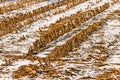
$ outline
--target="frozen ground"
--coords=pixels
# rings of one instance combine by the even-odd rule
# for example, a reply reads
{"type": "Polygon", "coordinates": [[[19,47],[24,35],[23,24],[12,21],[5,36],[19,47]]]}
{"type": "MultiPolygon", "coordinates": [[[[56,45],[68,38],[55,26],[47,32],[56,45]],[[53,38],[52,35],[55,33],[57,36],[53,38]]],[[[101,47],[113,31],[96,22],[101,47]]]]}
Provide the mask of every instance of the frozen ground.
{"type": "MultiPolygon", "coordinates": [[[[120,15],[119,13],[115,13],[115,14],[111,16],[111,18],[106,21],[105,22],[102,29],[96,31],[91,34],[88,39],[81,43],[78,48],[76,48],[66,56],[59,59],[60,60],[53,61],[50,63],[51,67],[46,67],[49,69],[47,70],[51,70],[51,75],[48,75],[49,71],[47,72],[48,71],[43,70],[43,72],[38,72],[34,70],[31,70],[31,68],[27,67],[27,69],[33,71],[33,74],[37,72],[37,76],[32,79],[35,80],[78,80],[82,79],[86,80],[86,79],[90,80],[91,79],[95,80],[101,76],[98,75],[105,75],[109,72],[108,80],[109,78],[110,80],[112,76],[115,80],[120,80],[120,15]],[[118,71],[117,73],[111,71],[118,71]]],[[[41,64],[45,65],[45,63],[40,63],[40,60],[33,60],[25,59],[23,56],[22,58],[20,54],[27,53],[30,46],[34,44],[31,44],[36,41],[40,37],[37,32],[40,28],[43,30],[47,30],[50,24],[54,23],[61,18],[65,17],[69,17],[73,14],[75,14],[79,11],[85,11],[93,9],[96,7],[100,6],[108,2],[111,4],[113,0],[101,0],[101,2],[97,3],[98,0],[89,0],[84,3],[80,4],[69,9],[64,12],[56,14],[57,15],[52,14],[54,13],[56,9],[65,9],[66,5],[57,8],[50,11],[46,12],[46,14],[50,13],[51,15],[37,21],[28,26],[29,25],[25,26],[17,31],[0,37],[0,80],[13,80],[13,75],[14,71],[19,71],[20,66],[28,66],[33,65],[38,66],[41,64]],[[21,41],[19,41],[20,37],[21,37],[25,35],[25,39],[21,41]],[[15,54],[12,57],[11,54],[15,54]]],[[[94,17],[83,24],[80,25],[80,27],[74,29],[70,32],[66,33],[55,40],[46,45],[47,48],[43,51],[42,52],[38,50],[37,53],[39,54],[33,55],[34,56],[40,58],[45,58],[56,48],[54,47],[60,46],[67,42],[70,39],[81,31],[81,30],[86,28],[91,24],[109,15],[116,10],[120,10],[120,2],[116,3],[118,4],[113,5],[103,12],[94,17]]],[[[37,4],[36,4],[30,7],[12,11],[8,14],[0,14],[0,16],[14,16],[14,14],[19,13],[17,12],[23,13],[27,11],[30,11],[45,5],[58,1],[59,0],[51,0],[49,1],[44,2],[37,4]]],[[[20,78],[23,80],[31,80],[31,78],[29,78],[29,74],[25,76],[20,78]]],[[[22,75],[22,71],[18,73],[22,75]]],[[[39,14],[44,16],[44,12],[43,14],[39,14]]]]}
{"type": "Polygon", "coordinates": [[[71,8],[71,9],[64,12],[65,13],[59,13],[61,14],[54,15],[51,17],[47,17],[43,20],[38,20],[40,21],[35,22],[32,24],[30,25],[32,26],[27,26],[23,28],[19,31],[17,32],[19,33],[12,33],[5,36],[1,37],[1,39],[0,43],[3,51],[15,51],[13,50],[19,51],[23,53],[27,53],[29,48],[29,46],[33,45],[30,43],[37,41],[35,40],[39,39],[39,36],[36,34],[40,34],[38,33],[39,29],[40,28],[41,28],[45,26],[48,26],[48,28],[50,24],[54,23],[58,20],[63,17],[67,17],[71,15],[76,13],[81,10],[81,11],[85,11],[85,9],[89,6],[90,6],[88,10],[91,9],[92,9],[98,6],[102,5],[106,2],[110,2],[108,1],[106,1],[104,0],[98,4],[96,4],[96,1],[94,0],[90,0],[82,4],[78,5],[73,8],[71,8]],[[25,37],[27,38],[23,41],[19,42],[20,37],[22,37],[23,36],[28,36],[30,37],[25,37]],[[94,4],[95,4],[97,5],[91,6],[94,4]]]}

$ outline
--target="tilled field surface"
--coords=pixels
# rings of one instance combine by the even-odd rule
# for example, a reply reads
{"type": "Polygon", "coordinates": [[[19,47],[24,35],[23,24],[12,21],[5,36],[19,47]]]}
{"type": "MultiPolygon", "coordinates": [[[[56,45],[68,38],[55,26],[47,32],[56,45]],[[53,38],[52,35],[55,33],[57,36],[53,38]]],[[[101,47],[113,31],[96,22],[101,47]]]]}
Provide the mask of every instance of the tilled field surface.
{"type": "Polygon", "coordinates": [[[0,7],[0,80],[58,80],[120,80],[120,0],[48,0],[50,1],[44,0],[1,0],[0,7]]]}

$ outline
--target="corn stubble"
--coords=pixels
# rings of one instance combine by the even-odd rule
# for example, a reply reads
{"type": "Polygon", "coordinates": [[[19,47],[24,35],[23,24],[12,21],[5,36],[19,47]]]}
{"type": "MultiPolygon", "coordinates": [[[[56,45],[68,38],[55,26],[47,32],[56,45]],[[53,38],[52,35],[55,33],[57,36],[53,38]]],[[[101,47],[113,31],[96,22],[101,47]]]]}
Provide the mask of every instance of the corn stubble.
{"type": "MultiPolygon", "coordinates": [[[[11,66],[13,62],[22,59],[33,61],[38,61],[38,63],[36,64],[23,65],[18,68],[18,70],[14,71],[13,72],[12,77],[15,79],[20,79],[27,76],[29,79],[33,79],[37,77],[41,79],[45,79],[47,80],[51,79],[70,80],[70,76],[77,76],[77,74],[81,74],[80,70],[79,69],[85,68],[82,64],[87,65],[89,65],[91,60],[92,61],[94,62],[91,64],[97,68],[108,65],[105,63],[109,56],[109,50],[104,46],[101,45],[106,43],[102,41],[96,44],[100,44],[98,45],[92,46],[88,51],[89,54],[82,58],[82,54],[79,53],[81,52],[76,52],[80,47],[80,45],[84,43],[82,42],[88,41],[90,36],[96,32],[100,30],[105,26],[107,21],[115,17],[111,17],[111,16],[115,15],[119,15],[119,10],[112,12],[104,18],[102,18],[99,20],[97,20],[91,24],[87,25],[87,28],[82,29],[81,27],[88,21],[92,18],[93,18],[97,15],[103,12],[111,6],[120,1],[118,0],[113,0],[113,2],[111,3],[106,3],[100,6],[93,9],[88,9],[88,8],[84,11],[78,11],[77,13],[72,15],[68,17],[63,17],[58,20],[54,23],[49,25],[50,26],[45,26],[46,31],[43,31],[40,27],[39,30],[39,39],[38,39],[32,43],[33,45],[29,47],[28,53],[23,56],[18,56],[10,55],[9,52],[4,56],[5,58],[4,62],[5,61],[6,62],[1,65],[0,66],[11,66]],[[77,28],[81,28],[81,30],[74,36],[70,38],[63,44],[59,46],[57,46],[45,57],[44,58],[37,56],[38,52],[39,51],[43,51],[47,49],[46,45],[57,39],[61,36],[72,31],[77,28]],[[73,64],[78,65],[76,64],[80,64],[82,65],[75,68],[69,67],[69,68],[65,70],[60,70],[67,64],[65,63],[73,64]],[[74,60],[70,60],[71,56],[74,60]],[[62,59],[65,58],[68,57],[68,59],[62,59]],[[67,76],[65,77],[61,76],[63,75],[67,76]],[[84,62],[88,62],[89,63],[84,63],[84,62]],[[76,58],[73,57],[78,57],[76,58]]],[[[32,23],[44,18],[59,14],[68,10],[74,7],[87,1],[88,0],[63,0],[58,2],[49,4],[43,7],[37,8],[39,9],[32,10],[32,12],[20,13],[16,13],[16,15],[12,17],[7,17],[3,18],[0,22],[0,36],[3,36],[18,30],[24,27],[27,25],[31,26],[32,23]],[[44,14],[46,12],[55,9],[55,13],[54,11],[51,16],[50,14],[44,14]],[[64,9],[59,9],[59,7],[66,5],[68,6],[64,9]],[[39,15],[43,13],[44,17],[39,15]],[[23,20],[24,24],[21,24],[23,20]]],[[[41,2],[48,1],[46,0],[41,0],[33,1],[35,0],[28,1],[30,0],[23,0],[25,1],[20,0],[14,4],[14,2],[9,4],[9,5],[0,6],[0,14],[8,13],[11,11],[24,8],[26,7],[30,7],[32,5],[37,4],[41,2]],[[25,4],[29,3],[29,5],[25,4]],[[11,7],[14,6],[16,7],[11,7]]],[[[115,68],[111,68],[113,69],[108,69],[95,77],[85,76],[80,79],[84,80],[119,80],[118,78],[120,74],[120,70],[115,68]]],[[[27,38],[28,37],[24,35],[20,37],[18,41],[21,42],[27,38]]],[[[3,3],[7,1],[8,0],[2,0],[3,3]]],[[[98,3],[102,0],[97,0],[97,4],[98,3]]],[[[105,34],[100,32],[101,36],[105,34]]],[[[114,36],[119,37],[119,34],[114,36]]],[[[2,70],[2,68],[0,68],[0,70],[2,70]]],[[[100,69],[95,69],[98,70],[100,69]]]]}

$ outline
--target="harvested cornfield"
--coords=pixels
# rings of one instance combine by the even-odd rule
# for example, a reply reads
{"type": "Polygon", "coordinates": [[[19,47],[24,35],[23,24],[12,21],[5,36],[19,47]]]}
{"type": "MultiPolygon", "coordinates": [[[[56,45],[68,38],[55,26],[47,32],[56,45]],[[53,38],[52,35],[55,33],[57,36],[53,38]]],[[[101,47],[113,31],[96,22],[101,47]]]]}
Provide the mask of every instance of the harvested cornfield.
{"type": "Polygon", "coordinates": [[[120,80],[120,0],[0,0],[0,80],[120,80]]]}

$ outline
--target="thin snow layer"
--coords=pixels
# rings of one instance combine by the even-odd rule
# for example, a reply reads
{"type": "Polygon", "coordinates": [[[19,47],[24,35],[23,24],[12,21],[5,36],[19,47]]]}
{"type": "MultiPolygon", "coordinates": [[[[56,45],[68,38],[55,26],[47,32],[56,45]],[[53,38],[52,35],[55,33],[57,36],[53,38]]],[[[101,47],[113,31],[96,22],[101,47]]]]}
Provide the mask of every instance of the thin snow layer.
{"type": "Polygon", "coordinates": [[[0,65],[5,63],[4,59],[2,58],[0,58],[0,65]]]}
{"type": "MultiPolygon", "coordinates": [[[[66,43],[66,41],[70,40],[70,39],[76,35],[81,31],[81,27],[77,28],[73,30],[70,32],[66,33],[62,36],[61,36],[56,40],[52,42],[49,44],[47,45],[50,46],[50,47],[46,49],[46,50],[42,52],[38,52],[37,56],[42,57],[43,58],[44,56],[44,58],[48,56],[51,52],[52,51],[56,48],[54,47],[60,46],[66,43]]],[[[104,40],[106,41],[110,41],[109,37],[110,38],[111,38],[112,42],[113,40],[112,39],[116,40],[114,39],[117,39],[115,37],[110,37],[113,36],[112,34],[115,33],[115,32],[119,34],[120,30],[119,32],[119,26],[118,28],[114,28],[112,33],[111,32],[111,27],[109,26],[113,26],[114,23],[118,23],[115,25],[120,24],[120,21],[119,23],[116,19],[115,21],[113,21],[110,23],[109,21],[106,23],[109,23],[109,25],[106,26],[106,30],[105,35],[106,36],[104,40]],[[108,29],[109,27],[109,31],[108,29]]],[[[95,17],[96,19],[92,19],[91,19],[87,21],[89,25],[96,21],[97,18],[97,20],[99,20],[104,17],[108,15],[107,14],[111,13],[111,11],[114,11],[113,7],[115,6],[111,7],[105,11],[103,13],[99,14],[95,17]]],[[[100,38],[96,39],[94,36],[92,40],[95,42],[99,42],[101,39],[102,38],[98,39],[100,38]]],[[[92,45],[87,44],[87,46],[85,43],[84,47],[86,48],[86,47],[88,48],[92,45]]],[[[119,9],[120,9],[120,5],[117,9],[117,7],[119,4],[115,5],[116,7],[116,9],[114,10],[119,9]]],[[[84,26],[84,29],[88,27],[86,26],[84,26]]]]}
{"type": "MultiPolygon", "coordinates": [[[[79,50],[75,51],[75,53],[78,53],[78,55],[74,55],[74,52],[72,52],[69,54],[71,55],[63,58],[61,59],[65,60],[68,59],[68,61],[61,61],[65,64],[62,64],[62,66],[58,66],[57,63],[54,62],[52,65],[54,68],[63,72],[67,70],[68,71],[70,71],[70,68],[76,69],[78,71],[78,75],[76,72],[72,71],[70,72],[74,75],[68,76],[67,77],[71,78],[69,79],[72,80],[79,80],[83,77],[95,77],[101,73],[99,70],[101,70],[103,73],[105,69],[114,68],[120,69],[120,66],[116,64],[120,64],[120,38],[118,38],[120,35],[120,21],[116,20],[109,20],[103,28],[103,29],[97,32],[90,37],[90,39],[82,43],[79,50]],[[105,44],[101,46],[104,46],[109,49],[109,55],[110,55],[106,62],[105,62],[107,65],[101,67],[97,67],[93,66],[94,61],[88,62],[90,61],[81,63],[80,59],[86,59],[86,57],[91,53],[88,53],[88,51],[92,46],[101,41],[104,41],[105,43],[105,44]],[[116,43],[115,41],[114,45],[109,46],[109,44],[114,42],[116,39],[116,43]],[[77,61],[75,60],[79,60],[78,63],[76,63],[77,61]],[[101,36],[102,33],[104,33],[105,34],[101,36]],[[115,36],[118,35],[117,37],[115,36]]],[[[12,76],[12,72],[16,70],[21,66],[25,65],[34,64],[34,65],[38,63],[37,61],[33,62],[28,60],[22,60],[24,59],[13,62],[12,66],[4,67],[2,70],[6,72],[7,71],[10,73],[6,74],[0,74],[0,80],[13,80],[12,76]]],[[[101,17],[105,16],[111,12],[113,12],[115,10],[120,9],[120,3],[117,4],[111,7],[101,14],[97,15],[97,16],[103,18],[101,17]]],[[[15,51],[14,44],[13,46],[9,45],[12,44],[9,40],[10,40],[10,37],[6,36],[4,36],[4,39],[2,38],[1,37],[0,46],[1,44],[2,46],[6,41],[7,45],[5,44],[3,45],[10,46],[11,46],[12,49],[13,47],[15,51]],[[8,42],[7,44],[7,40],[8,42]],[[9,43],[10,42],[10,44],[8,44],[9,43]]],[[[18,34],[10,34],[12,39],[13,38],[17,38],[18,36],[18,34]]],[[[65,35],[58,39],[58,41],[61,39],[61,42],[65,42],[62,38],[64,38],[68,33],[65,34],[65,35]]],[[[0,58],[0,65],[5,62],[3,58],[0,58]]],[[[30,80],[29,78],[25,77],[20,80],[30,80]]],[[[96,21],[92,19],[89,22],[88,20],[88,24],[94,22],[92,21],[96,21]]],[[[62,45],[62,44],[58,42],[56,46],[62,45]]],[[[51,47],[47,50],[51,50],[54,48],[52,47],[51,47]]],[[[36,80],[42,80],[44,79],[36,78],[36,80]]],[[[41,57],[45,57],[47,56],[43,54],[41,57]]],[[[65,77],[67,76],[65,75],[61,75],[59,76],[65,77]]],[[[17,44],[17,40],[15,39],[14,39],[14,43],[16,41],[17,44]]],[[[27,43],[23,41],[22,43],[25,44],[27,43]]],[[[24,51],[24,46],[22,50],[24,51]]],[[[55,79],[51,79],[51,80],[55,80],[55,79]]],[[[99,49],[98,52],[100,52],[99,49]]],[[[60,80],[58,79],[56,79],[56,80],[60,80]]],[[[106,1],[108,0],[103,0],[106,1]]],[[[48,54],[47,52],[46,54],[48,54]]],[[[85,27],[86,29],[86,26],[85,27]]],[[[31,39],[32,41],[32,38],[31,39]]],[[[54,41],[53,42],[54,44],[54,41]]]]}
{"type": "Polygon", "coordinates": [[[105,36],[104,34],[105,38],[105,41],[111,42],[117,38],[113,35],[111,34],[117,33],[115,34],[120,34],[120,27],[113,27],[110,26],[117,26],[119,23],[119,26],[120,26],[120,22],[117,20],[110,20],[109,22],[108,20],[108,24],[110,25],[106,26],[105,36]],[[112,31],[111,32],[111,30],[112,30],[112,31]]]}
{"type": "MultiPolygon", "coordinates": [[[[91,0],[89,1],[88,1],[84,3],[78,5],[73,8],[71,8],[71,9],[59,14],[55,15],[54,15],[51,17],[46,17],[45,20],[40,20],[36,22],[35,22],[29,26],[23,28],[17,33],[12,33],[2,37],[0,42],[1,46],[0,47],[2,46],[2,50],[5,51],[19,51],[25,53],[27,53],[29,48],[29,46],[31,46],[33,42],[37,40],[38,39],[39,39],[38,35],[37,34],[37,30],[38,32],[39,28],[43,28],[45,25],[48,26],[53,23],[54,23],[62,17],[68,17],[72,15],[72,14],[76,14],[77,12],[81,10],[81,11],[85,11],[88,6],[91,6],[87,9],[92,9],[96,7],[104,4],[105,1],[106,3],[106,1],[103,0],[103,2],[101,2],[98,4],[97,5],[95,0],[93,0],[95,1],[91,0]],[[22,36],[24,35],[26,39],[20,42],[18,41],[21,36],[22,36]],[[95,4],[94,6],[91,5],[95,4]],[[27,36],[29,37],[26,37],[27,36]]],[[[108,2],[109,2],[108,0],[107,3],[108,2]]]]}
{"type": "Polygon", "coordinates": [[[106,46],[105,44],[106,47],[109,46],[108,48],[109,50],[109,55],[110,55],[109,59],[107,59],[106,63],[110,64],[106,66],[101,67],[104,68],[104,67],[109,68],[116,68],[120,69],[120,65],[119,67],[120,61],[120,21],[116,20],[110,20],[106,23],[109,25],[105,26],[104,31],[105,29],[104,33],[105,31],[105,34],[103,38],[104,41],[106,41],[106,46]],[[112,45],[110,45],[110,43],[115,43],[112,45]]]}
{"type": "Polygon", "coordinates": [[[17,60],[19,61],[15,61],[11,66],[8,66],[1,71],[5,71],[3,72],[7,71],[13,71],[17,70],[20,66],[27,65],[33,62],[29,61],[30,60],[17,60]]]}
{"type": "Polygon", "coordinates": [[[38,64],[38,61],[34,61],[34,62],[29,60],[25,60],[23,59],[21,60],[20,60],[13,62],[11,66],[9,66],[3,67],[2,72],[9,72],[6,74],[0,74],[0,79],[3,80],[1,79],[5,80],[3,79],[8,80],[6,79],[10,80],[13,80],[12,76],[12,72],[18,70],[19,67],[22,66],[26,65],[26,66],[30,64],[34,64],[32,65],[38,64]]]}
{"type": "MultiPolygon", "coordinates": [[[[12,3],[13,4],[15,4],[20,1],[14,0],[9,0],[5,2],[0,2],[0,7],[4,6],[9,5],[12,3]]],[[[58,2],[59,0],[47,0],[50,2],[58,2]]],[[[61,1],[63,0],[60,0],[61,1]]]]}
{"type": "MultiPolygon", "coordinates": [[[[62,71],[63,72],[67,71],[74,75],[64,75],[64,74],[59,74],[62,75],[61,77],[65,76],[64,77],[69,77],[70,78],[70,80],[80,80],[81,78],[88,77],[89,78],[90,77],[90,78],[94,78],[100,74],[102,74],[106,71],[108,72],[110,69],[118,69],[119,70],[120,69],[120,21],[119,20],[117,20],[117,18],[114,18],[115,19],[109,20],[106,22],[106,25],[104,25],[102,29],[95,32],[91,36],[89,36],[89,39],[86,41],[82,43],[81,44],[79,47],[76,52],[76,50],[72,52],[69,53],[69,55],[63,58],[61,58],[63,61],[61,61],[60,62],[58,61],[58,62],[54,62],[52,64],[53,67],[58,71],[62,71]],[[93,56],[91,60],[84,60],[87,59],[90,54],[92,55],[97,53],[93,51],[97,51],[99,54],[100,50],[93,50],[92,46],[97,46],[98,45],[98,46],[103,46],[108,49],[108,52],[109,52],[108,54],[109,54],[109,57],[107,57],[106,61],[102,61],[102,60],[101,61],[102,61],[102,63],[104,63],[105,65],[102,66],[96,66],[96,65],[93,65],[97,63],[96,58],[94,59],[94,57],[93,56]],[[104,41],[104,44],[98,44],[99,42],[104,41]],[[109,43],[113,43],[113,45],[108,45],[109,43]],[[117,37],[115,35],[119,35],[119,37],[117,37]],[[71,69],[75,70],[75,71],[71,71],[71,69]],[[101,39],[97,41],[97,39],[101,39]],[[90,48],[92,51],[90,51],[90,48]],[[109,32],[111,31],[112,33],[109,32]],[[108,35],[109,33],[110,35],[108,35]],[[113,43],[114,41],[115,43],[113,43]],[[109,40],[108,37],[109,37],[109,40]],[[66,60],[64,61],[64,60],[66,60]],[[102,35],[101,35],[102,34],[102,35]],[[106,34],[107,34],[107,35],[106,34]],[[96,41],[95,40],[96,40],[96,41]],[[87,46],[86,46],[87,45],[87,46]],[[106,45],[107,45],[107,46],[106,45]],[[61,65],[60,65],[61,64],[61,65]]],[[[101,55],[102,53],[97,55],[101,55]]],[[[61,80],[59,78],[56,79],[61,80]]],[[[101,63],[99,63],[99,61],[98,62],[100,65],[101,63]]],[[[55,80],[55,79],[54,80],[55,80]]]]}
{"type": "Polygon", "coordinates": [[[50,2],[46,1],[44,2],[40,2],[42,3],[31,5],[33,6],[22,8],[23,9],[14,10],[9,13],[5,13],[1,15],[0,16],[0,20],[4,19],[4,17],[12,17],[19,13],[25,14],[26,12],[30,12],[39,8],[47,5],[52,3],[54,2],[50,2]]]}
{"type": "Polygon", "coordinates": [[[63,0],[47,0],[53,2],[58,2],[63,0]]]}
{"type": "Polygon", "coordinates": [[[0,7],[7,5],[11,5],[9,4],[14,3],[15,5],[16,1],[7,1],[5,2],[0,3],[0,7]]]}

